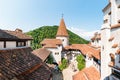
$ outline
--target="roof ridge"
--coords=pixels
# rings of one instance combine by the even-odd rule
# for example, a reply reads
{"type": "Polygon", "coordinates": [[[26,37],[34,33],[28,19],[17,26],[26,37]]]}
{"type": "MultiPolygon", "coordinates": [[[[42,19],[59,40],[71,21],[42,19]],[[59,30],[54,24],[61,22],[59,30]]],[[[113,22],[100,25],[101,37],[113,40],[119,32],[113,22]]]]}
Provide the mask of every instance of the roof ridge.
{"type": "Polygon", "coordinates": [[[82,71],[84,76],[86,80],[89,80],[85,72],[83,71],[82,71]]]}

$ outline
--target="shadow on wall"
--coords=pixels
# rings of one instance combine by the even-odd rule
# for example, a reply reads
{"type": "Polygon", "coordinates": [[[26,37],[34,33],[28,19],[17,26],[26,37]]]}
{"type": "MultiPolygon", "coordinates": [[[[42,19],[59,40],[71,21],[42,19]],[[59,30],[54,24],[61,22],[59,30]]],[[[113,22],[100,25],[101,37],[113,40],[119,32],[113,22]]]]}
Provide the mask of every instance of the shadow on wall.
{"type": "Polygon", "coordinates": [[[120,55],[118,53],[114,56],[115,55],[110,55],[112,64],[108,66],[112,67],[111,68],[111,74],[104,79],[105,80],[120,80],[120,69],[119,64],[120,66],[119,60],[120,62],[119,57],[120,55]],[[115,63],[116,61],[117,63],[118,64],[115,63]],[[115,56],[116,56],[116,57],[115,58],[115,56]]]}

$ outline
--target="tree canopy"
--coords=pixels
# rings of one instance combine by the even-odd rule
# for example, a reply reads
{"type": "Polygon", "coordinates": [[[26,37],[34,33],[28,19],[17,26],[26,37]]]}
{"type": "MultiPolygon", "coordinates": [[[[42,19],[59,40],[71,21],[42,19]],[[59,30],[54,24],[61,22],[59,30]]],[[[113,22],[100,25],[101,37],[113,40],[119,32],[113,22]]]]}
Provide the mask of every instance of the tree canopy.
{"type": "MultiPolygon", "coordinates": [[[[58,31],[58,26],[44,26],[40,27],[31,31],[27,32],[27,34],[32,36],[33,37],[32,44],[32,48],[35,49],[40,48],[41,47],[40,43],[43,39],[48,38],[55,38],[56,37],[57,29],[58,31]]],[[[69,43],[72,44],[84,44],[88,43],[88,41],[82,38],[76,34],[72,32],[69,30],[67,30],[69,35],[69,43]]]]}

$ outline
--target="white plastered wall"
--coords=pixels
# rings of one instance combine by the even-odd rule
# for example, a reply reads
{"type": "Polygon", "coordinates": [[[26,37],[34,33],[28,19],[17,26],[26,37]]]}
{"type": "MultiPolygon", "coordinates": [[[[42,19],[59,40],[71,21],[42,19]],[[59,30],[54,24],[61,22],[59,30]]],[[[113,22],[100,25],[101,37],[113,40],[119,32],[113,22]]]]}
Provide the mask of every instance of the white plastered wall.
{"type": "Polygon", "coordinates": [[[15,48],[16,46],[16,41],[6,41],[6,48],[15,48]]]}
{"type": "Polygon", "coordinates": [[[70,45],[69,44],[69,38],[67,37],[56,37],[56,39],[60,39],[62,41],[63,47],[70,45]]]}
{"type": "Polygon", "coordinates": [[[29,41],[26,41],[26,46],[30,47],[31,45],[31,40],[27,40],[29,41]]]}
{"type": "Polygon", "coordinates": [[[111,60],[109,54],[110,56],[110,48],[111,50],[109,41],[110,35],[110,27],[109,29],[107,25],[106,28],[106,29],[101,30],[101,80],[103,80],[107,77],[110,76],[111,73],[111,69],[108,65],[111,60]]]}
{"type": "Polygon", "coordinates": [[[54,62],[58,62],[57,63],[61,62],[61,56],[62,46],[57,46],[57,48],[46,48],[51,51],[54,58],[54,62]],[[55,52],[60,53],[56,55],[55,53],[57,53],[55,52]]]}
{"type": "Polygon", "coordinates": [[[111,30],[111,35],[114,36],[114,40],[113,40],[115,44],[118,44],[118,47],[114,49],[113,48],[111,52],[115,55],[115,66],[120,67],[119,59],[119,55],[114,54],[118,51],[116,50],[120,48],[120,36],[119,38],[120,34],[120,28],[116,28],[111,30]]]}
{"type": "Polygon", "coordinates": [[[0,48],[4,48],[4,42],[2,41],[0,41],[0,48]]]}

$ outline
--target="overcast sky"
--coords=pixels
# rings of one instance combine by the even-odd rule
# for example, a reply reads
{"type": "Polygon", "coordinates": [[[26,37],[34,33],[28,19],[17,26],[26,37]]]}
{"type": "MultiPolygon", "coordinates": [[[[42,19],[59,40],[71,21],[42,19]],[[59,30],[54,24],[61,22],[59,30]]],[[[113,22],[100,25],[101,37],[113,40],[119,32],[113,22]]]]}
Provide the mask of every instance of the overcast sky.
{"type": "Polygon", "coordinates": [[[15,30],[16,28],[20,28],[21,29],[25,32],[38,28],[45,25],[51,25],[49,26],[55,25],[59,25],[62,13],[63,15],[64,13],[64,18],[67,28],[71,30],[77,34],[87,39],[89,39],[93,34],[95,31],[100,29],[103,21],[103,16],[102,9],[107,5],[108,1],[109,0],[0,0],[0,29],[15,30]]]}

